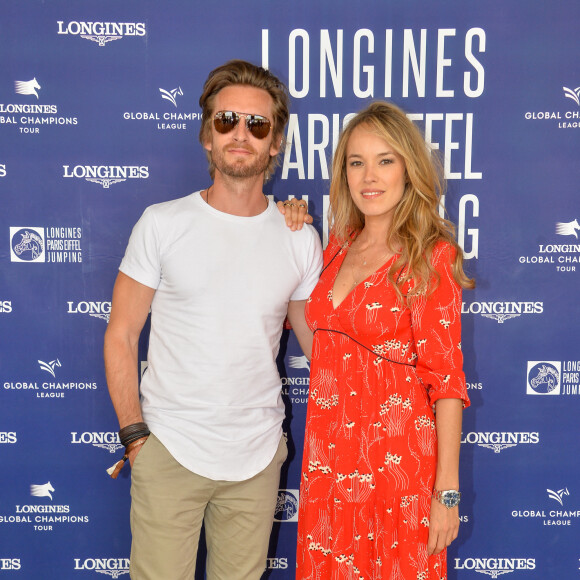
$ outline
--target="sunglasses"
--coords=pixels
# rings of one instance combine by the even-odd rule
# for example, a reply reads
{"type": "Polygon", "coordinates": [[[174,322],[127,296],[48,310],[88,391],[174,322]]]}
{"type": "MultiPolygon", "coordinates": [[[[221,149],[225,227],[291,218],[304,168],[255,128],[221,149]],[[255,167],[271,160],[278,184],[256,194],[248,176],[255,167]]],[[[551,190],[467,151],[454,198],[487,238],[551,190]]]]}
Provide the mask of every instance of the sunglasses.
{"type": "Polygon", "coordinates": [[[271,122],[265,117],[255,114],[249,114],[230,111],[219,111],[214,117],[214,126],[217,132],[223,134],[227,134],[237,126],[240,121],[241,117],[245,117],[245,124],[248,131],[257,139],[263,139],[269,134],[271,126],[271,122]]]}

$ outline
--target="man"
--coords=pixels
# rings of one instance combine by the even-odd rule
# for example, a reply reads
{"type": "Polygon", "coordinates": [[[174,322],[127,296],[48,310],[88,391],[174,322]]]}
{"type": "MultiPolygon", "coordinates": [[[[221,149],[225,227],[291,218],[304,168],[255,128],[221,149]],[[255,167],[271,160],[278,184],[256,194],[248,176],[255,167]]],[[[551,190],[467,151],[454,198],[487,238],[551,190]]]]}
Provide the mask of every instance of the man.
{"type": "Polygon", "coordinates": [[[288,99],[284,85],[268,71],[242,61],[231,61],[210,73],[199,101],[203,111],[200,139],[208,157],[213,184],[206,189],[183,198],[148,207],[134,229],[114,288],[111,315],[105,338],[105,362],[109,391],[121,426],[120,436],[132,468],[132,527],[131,576],[134,580],[177,580],[193,578],[201,523],[206,523],[207,579],[259,579],[264,571],[282,464],[287,454],[281,426],[284,415],[280,380],[275,363],[284,319],[287,314],[307,355],[312,348],[300,331],[304,326],[304,305],[317,280],[322,263],[319,237],[311,226],[293,232],[262,192],[264,180],[272,173],[283,142],[283,130],[288,118],[288,99]],[[142,378],[140,402],[137,372],[137,341],[151,307],[151,328],[147,371],[142,378]]]}

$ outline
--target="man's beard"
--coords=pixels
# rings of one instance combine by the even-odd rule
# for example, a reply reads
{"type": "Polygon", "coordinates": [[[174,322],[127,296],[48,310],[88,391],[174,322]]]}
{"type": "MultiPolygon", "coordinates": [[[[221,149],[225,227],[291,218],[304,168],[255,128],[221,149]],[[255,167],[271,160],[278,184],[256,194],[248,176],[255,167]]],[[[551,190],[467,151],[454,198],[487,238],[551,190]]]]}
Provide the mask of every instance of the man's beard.
{"type": "Polygon", "coordinates": [[[232,163],[225,161],[224,149],[218,150],[212,149],[211,154],[212,161],[216,169],[221,173],[227,176],[237,178],[246,178],[253,177],[264,174],[270,162],[270,156],[268,151],[253,157],[250,163],[248,159],[244,158],[232,163]]]}

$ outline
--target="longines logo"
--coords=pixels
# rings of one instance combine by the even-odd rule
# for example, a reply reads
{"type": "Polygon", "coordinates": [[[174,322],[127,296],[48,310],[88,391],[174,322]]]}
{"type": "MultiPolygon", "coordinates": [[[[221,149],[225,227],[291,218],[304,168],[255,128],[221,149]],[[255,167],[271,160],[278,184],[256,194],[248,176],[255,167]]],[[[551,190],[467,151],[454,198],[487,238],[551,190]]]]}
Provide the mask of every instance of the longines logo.
{"type": "MultiPolygon", "coordinates": [[[[555,267],[556,272],[576,272],[576,265],[580,263],[580,243],[546,243],[538,245],[538,251],[533,255],[528,255],[520,256],[518,260],[520,264],[524,264],[534,267],[555,267]]],[[[555,234],[559,236],[573,236],[578,240],[578,231],[580,227],[577,219],[565,222],[557,222],[555,225],[555,234]]]]}
{"type": "Polygon", "coordinates": [[[102,319],[108,323],[110,317],[111,303],[110,301],[84,301],[76,302],[70,301],[66,303],[68,304],[67,314],[83,314],[102,319]]]}
{"type": "MultiPolygon", "coordinates": [[[[527,111],[524,116],[526,120],[539,121],[553,121],[557,122],[557,128],[562,129],[575,129],[580,128],[580,110],[570,110],[564,111],[558,108],[558,110],[552,108],[539,111],[527,111]]],[[[561,94],[563,98],[570,99],[578,106],[580,103],[580,86],[573,89],[563,86],[561,94]]]]}
{"type": "Polygon", "coordinates": [[[12,262],[47,263],[82,263],[82,250],[81,245],[82,231],[81,227],[34,227],[30,226],[10,227],[10,249],[12,262]]]}
{"type": "Polygon", "coordinates": [[[287,558],[267,558],[266,570],[277,569],[288,569],[288,562],[287,558]]]}
{"type": "Polygon", "coordinates": [[[11,300],[0,300],[0,314],[6,314],[11,313],[13,309],[11,300]]]}
{"type": "Polygon", "coordinates": [[[567,498],[571,495],[568,487],[556,490],[546,489],[547,498],[544,506],[540,503],[532,508],[520,509],[513,510],[511,513],[512,518],[516,519],[530,519],[536,521],[541,521],[543,526],[551,526],[570,527],[580,521],[580,509],[567,509],[565,505],[568,500],[567,498]],[[561,508],[554,509],[552,502],[556,502],[561,508]]]}
{"type": "Polygon", "coordinates": [[[479,382],[475,383],[476,382],[467,382],[466,385],[467,390],[483,390],[483,383],[479,382]]]}
{"type": "Polygon", "coordinates": [[[117,432],[85,432],[81,433],[75,432],[71,432],[71,444],[79,444],[90,445],[107,450],[111,453],[114,453],[123,447],[120,442],[119,437],[117,432]]]}
{"type": "Polygon", "coordinates": [[[526,570],[528,571],[536,569],[536,563],[534,558],[496,558],[478,557],[476,558],[466,558],[464,559],[456,558],[454,566],[456,570],[469,570],[483,574],[488,575],[492,578],[497,578],[501,575],[518,571],[526,570]]]}
{"type": "MultiPolygon", "coordinates": [[[[77,117],[67,117],[58,115],[58,109],[56,105],[45,105],[33,103],[22,104],[8,104],[0,103],[0,125],[18,126],[20,133],[33,134],[38,134],[41,127],[52,126],[77,125],[78,121],[77,117]]],[[[42,88],[36,77],[27,81],[17,80],[14,82],[15,94],[21,96],[24,100],[29,99],[29,96],[34,96],[38,101],[40,96],[39,92],[42,88]]]]}
{"type": "Polygon", "coordinates": [[[294,489],[290,490],[286,489],[280,489],[278,493],[278,497],[275,509],[274,521],[281,522],[298,522],[299,489],[294,489]]]}
{"type": "Polygon", "coordinates": [[[18,530],[22,529],[22,524],[30,524],[34,531],[46,532],[52,531],[59,525],[81,524],[89,522],[89,516],[72,513],[70,505],[57,504],[53,503],[53,496],[59,496],[51,481],[43,483],[30,485],[30,496],[36,499],[32,503],[15,505],[12,513],[0,514],[0,524],[18,524],[18,530]]]}
{"type": "Polygon", "coordinates": [[[0,164],[0,178],[6,177],[7,173],[6,166],[5,164],[0,164]]]}
{"type": "MultiPolygon", "coordinates": [[[[201,113],[185,112],[164,112],[152,110],[148,111],[127,111],[123,113],[123,118],[128,121],[155,123],[158,130],[187,130],[188,126],[188,122],[195,122],[198,124],[201,120],[201,113]]],[[[170,90],[159,88],[161,99],[167,101],[172,104],[174,108],[178,108],[178,97],[185,95],[180,86],[170,90]]]]}
{"type": "Polygon", "coordinates": [[[140,37],[145,36],[147,32],[145,23],[139,23],[93,22],[88,22],[70,21],[66,23],[63,21],[57,21],[58,28],[57,33],[60,35],[66,35],[79,36],[84,39],[92,41],[103,47],[109,42],[127,37],[140,37]]]}
{"type": "Polygon", "coordinates": [[[21,570],[21,560],[18,558],[7,558],[0,556],[0,571],[5,570],[21,570]]]}
{"type": "Polygon", "coordinates": [[[86,570],[100,573],[111,576],[113,578],[118,578],[122,575],[129,573],[130,560],[127,558],[87,558],[83,560],[79,558],[74,558],[74,570],[86,570]]]}
{"type": "Polygon", "coordinates": [[[542,314],[544,309],[543,302],[516,302],[506,301],[504,302],[480,302],[462,303],[462,314],[475,314],[495,320],[501,325],[506,320],[528,314],[542,314]]]}
{"type": "Polygon", "coordinates": [[[580,361],[566,361],[528,361],[527,366],[527,381],[526,394],[531,395],[550,395],[559,396],[574,395],[576,396],[580,394],[580,361]]]}
{"type": "Polygon", "coordinates": [[[16,444],[17,442],[17,433],[15,432],[0,432],[0,444],[16,444]]]}
{"type": "Polygon", "coordinates": [[[504,450],[522,444],[539,444],[539,432],[470,432],[468,433],[462,433],[461,444],[470,444],[475,445],[489,449],[495,453],[499,453],[504,450]]]}
{"type": "Polygon", "coordinates": [[[99,184],[104,188],[108,188],[113,184],[122,182],[128,179],[147,179],[149,176],[149,168],[146,166],[119,166],[107,165],[97,166],[77,165],[73,167],[67,165],[63,165],[63,178],[76,178],[99,184]]]}

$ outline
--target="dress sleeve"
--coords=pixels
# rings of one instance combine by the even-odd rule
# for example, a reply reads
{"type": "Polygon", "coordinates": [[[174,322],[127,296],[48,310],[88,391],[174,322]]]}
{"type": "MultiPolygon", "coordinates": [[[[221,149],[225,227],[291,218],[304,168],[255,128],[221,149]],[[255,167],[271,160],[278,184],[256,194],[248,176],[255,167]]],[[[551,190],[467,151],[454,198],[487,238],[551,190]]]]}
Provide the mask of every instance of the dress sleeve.
{"type": "Polygon", "coordinates": [[[438,286],[433,293],[413,299],[410,304],[412,325],[417,354],[416,369],[419,377],[426,389],[432,406],[440,398],[458,398],[463,400],[464,407],[470,406],[463,369],[463,356],[461,350],[461,316],[462,290],[453,277],[452,264],[455,254],[455,249],[447,243],[440,243],[435,248],[432,255],[432,264],[440,277],[438,286]]]}

